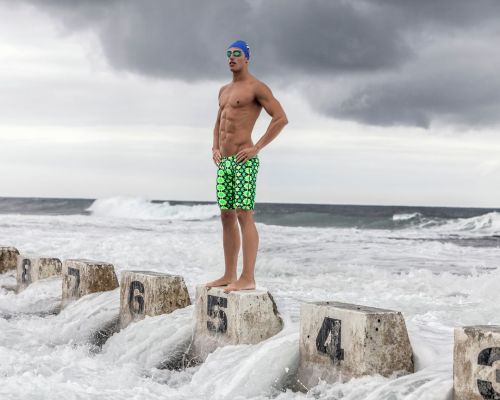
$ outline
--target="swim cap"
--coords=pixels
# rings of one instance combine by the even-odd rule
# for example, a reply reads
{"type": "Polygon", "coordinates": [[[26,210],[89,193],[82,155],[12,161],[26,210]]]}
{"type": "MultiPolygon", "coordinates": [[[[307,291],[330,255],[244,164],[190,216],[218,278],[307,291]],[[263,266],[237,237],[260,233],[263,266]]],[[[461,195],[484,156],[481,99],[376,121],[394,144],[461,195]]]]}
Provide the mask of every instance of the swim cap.
{"type": "Polygon", "coordinates": [[[237,40],[228,47],[228,48],[235,47],[240,48],[245,54],[247,59],[251,58],[250,57],[250,49],[248,45],[245,41],[241,40],[237,40]]]}

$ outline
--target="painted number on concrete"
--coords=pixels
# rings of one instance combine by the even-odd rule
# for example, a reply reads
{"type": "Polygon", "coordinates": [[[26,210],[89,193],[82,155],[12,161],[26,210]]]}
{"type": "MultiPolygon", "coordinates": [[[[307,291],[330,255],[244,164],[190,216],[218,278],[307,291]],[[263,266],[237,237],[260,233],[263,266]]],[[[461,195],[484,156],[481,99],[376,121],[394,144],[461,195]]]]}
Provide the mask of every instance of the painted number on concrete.
{"type": "Polygon", "coordinates": [[[22,283],[26,283],[27,284],[31,283],[31,260],[29,259],[23,259],[22,262],[22,272],[21,279],[22,283]]]}
{"type": "MultiPolygon", "coordinates": [[[[500,360],[500,347],[493,347],[484,349],[479,353],[478,358],[478,364],[491,367],[495,361],[500,360]]],[[[500,393],[496,391],[493,387],[492,382],[478,379],[477,384],[479,392],[482,395],[483,399],[492,400],[500,400],[500,393]]],[[[500,369],[496,369],[495,373],[496,375],[496,382],[500,384],[500,369]]]]}
{"type": "Polygon", "coordinates": [[[227,330],[227,317],[224,309],[227,309],[227,298],[224,298],[216,296],[208,295],[207,304],[207,313],[209,318],[207,321],[207,329],[214,332],[221,333],[225,333],[227,330]]]}
{"type": "Polygon", "coordinates": [[[75,268],[68,267],[68,276],[72,276],[75,278],[74,281],[75,282],[72,286],[71,291],[71,296],[73,297],[77,297],[79,292],[80,280],[80,270],[75,268]]]}
{"type": "Polygon", "coordinates": [[[344,359],[344,351],[341,347],[341,320],[326,317],[324,319],[316,339],[316,347],[319,352],[328,354],[334,363],[338,362],[344,359]]]}
{"type": "Polygon", "coordinates": [[[144,297],[145,289],[143,283],[138,281],[132,281],[129,288],[129,309],[132,315],[140,315],[144,313],[144,297]],[[136,293],[137,290],[137,295],[136,293]]]}

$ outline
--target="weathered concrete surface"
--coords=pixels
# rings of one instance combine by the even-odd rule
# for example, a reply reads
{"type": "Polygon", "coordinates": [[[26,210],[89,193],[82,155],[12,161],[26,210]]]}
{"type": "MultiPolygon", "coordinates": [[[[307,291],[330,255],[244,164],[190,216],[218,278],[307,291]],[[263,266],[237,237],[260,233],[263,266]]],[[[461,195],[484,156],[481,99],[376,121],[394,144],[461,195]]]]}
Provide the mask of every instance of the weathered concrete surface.
{"type": "Polygon", "coordinates": [[[377,374],[388,376],[395,372],[410,373],[414,370],[412,350],[403,316],[400,312],[351,304],[335,302],[302,303],[300,314],[300,328],[299,351],[300,355],[299,380],[305,387],[309,388],[316,385],[320,379],[330,383],[337,382],[344,382],[352,378],[367,375],[377,374]]]}
{"type": "Polygon", "coordinates": [[[208,289],[203,284],[196,287],[195,320],[195,327],[193,341],[189,356],[196,361],[203,361],[213,351],[218,347],[230,344],[254,344],[264,340],[278,333],[283,327],[283,322],[279,314],[275,303],[270,293],[263,290],[250,290],[236,291],[225,294],[222,287],[208,289]]]}
{"type": "Polygon", "coordinates": [[[40,257],[21,254],[17,256],[17,274],[16,278],[18,287],[18,291],[22,290],[32,283],[39,280],[54,276],[60,276],[62,271],[62,263],[60,259],[52,257],[40,257]]]}
{"type": "Polygon", "coordinates": [[[500,326],[490,326],[477,326],[459,327],[455,328],[454,337],[454,400],[496,400],[500,399],[500,326]]]}
{"type": "Polygon", "coordinates": [[[62,273],[62,262],[60,259],[52,257],[39,257],[35,266],[34,273],[35,271],[34,277],[34,281],[48,278],[54,276],[60,276],[62,273]]]}
{"type": "Polygon", "coordinates": [[[15,270],[17,266],[17,256],[19,255],[19,251],[15,247],[7,246],[0,246],[0,273],[6,272],[10,270],[15,270]]]}
{"type": "Polygon", "coordinates": [[[64,261],[62,271],[63,278],[62,283],[62,306],[83,296],[92,293],[113,290],[119,286],[117,278],[112,264],[104,262],[82,259],[70,259],[64,261]]]}
{"type": "Polygon", "coordinates": [[[189,294],[183,278],[181,276],[155,272],[151,271],[123,271],[121,276],[120,303],[120,324],[122,329],[132,322],[142,319],[147,315],[152,316],[170,313],[177,309],[185,307],[191,304],[189,294]]]}

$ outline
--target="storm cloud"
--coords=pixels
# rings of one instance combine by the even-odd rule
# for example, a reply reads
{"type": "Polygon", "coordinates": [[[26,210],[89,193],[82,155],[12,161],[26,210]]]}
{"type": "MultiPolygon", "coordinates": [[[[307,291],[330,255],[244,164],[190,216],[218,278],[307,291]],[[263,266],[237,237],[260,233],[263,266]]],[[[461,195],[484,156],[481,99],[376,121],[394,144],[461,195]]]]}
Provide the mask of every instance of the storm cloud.
{"type": "Polygon", "coordinates": [[[257,0],[249,1],[220,0],[210,1],[188,0],[177,1],[161,0],[134,1],[130,0],[24,0],[29,4],[49,14],[70,34],[83,30],[94,32],[98,37],[107,60],[113,68],[159,79],[176,79],[194,83],[205,80],[223,80],[229,78],[223,53],[231,41],[241,38],[249,42],[251,50],[251,71],[260,79],[282,87],[293,86],[308,100],[316,112],[339,119],[346,119],[379,126],[404,125],[428,128],[434,123],[468,127],[488,127],[500,124],[500,79],[497,72],[500,68],[500,57],[497,50],[500,46],[500,1],[439,0],[348,0],[257,0]]]}

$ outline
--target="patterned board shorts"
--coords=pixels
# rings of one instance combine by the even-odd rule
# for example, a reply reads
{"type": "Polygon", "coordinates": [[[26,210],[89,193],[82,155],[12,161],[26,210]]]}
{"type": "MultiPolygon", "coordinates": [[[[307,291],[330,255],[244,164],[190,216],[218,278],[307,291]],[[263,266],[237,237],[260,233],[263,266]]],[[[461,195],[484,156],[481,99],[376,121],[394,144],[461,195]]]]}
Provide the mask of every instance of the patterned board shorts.
{"type": "Polygon", "coordinates": [[[249,159],[244,163],[237,163],[235,154],[230,156],[223,156],[218,166],[217,175],[217,199],[220,209],[237,209],[252,210],[254,209],[256,190],[256,180],[260,162],[257,155],[249,159]]]}

